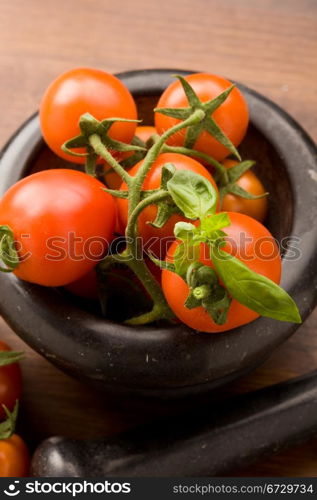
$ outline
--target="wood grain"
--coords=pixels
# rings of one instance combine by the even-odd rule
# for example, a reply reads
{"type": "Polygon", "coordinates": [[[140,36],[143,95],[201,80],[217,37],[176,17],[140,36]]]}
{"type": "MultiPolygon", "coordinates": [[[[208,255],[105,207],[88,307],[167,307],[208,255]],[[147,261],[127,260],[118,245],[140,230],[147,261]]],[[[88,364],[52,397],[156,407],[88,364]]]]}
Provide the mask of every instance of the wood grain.
{"type": "MultiPolygon", "coordinates": [[[[4,143],[18,126],[36,109],[45,87],[59,73],[75,66],[96,66],[111,72],[144,68],[167,67],[215,72],[244,83],[275,101],[297,119],[316,141],[317,135],[316,111],[317,107],[316,81],[317,76],[317,2],[313,0],[178,0],[136,0],[132,2],[121,0],[45,0],[15,0],[11,2],[0,1],[0,107],[2,114],[0,125],[0,144],[4,143]]],[[[23,415],[21,428],[30,443],[52,434],[64,434],[76,437],[87,437],[111,434],[148,417],[110,411],[106,399],[77,381],[61,373],[22,343],[2,320],[0,324],[0,337],[16,348],[26,350],[26,357],[22,364],[24,379],[23,415]]],[[[256,389],[313,370],[317,365],[317,310],[291,339],[278,349],[263,366],[227,389],[228,394],[256,389]]],[[[317,476],[317,441],[315,440],[241,471],[237,468],[233,473],[237,475],[258,476],[317,476]]]]}

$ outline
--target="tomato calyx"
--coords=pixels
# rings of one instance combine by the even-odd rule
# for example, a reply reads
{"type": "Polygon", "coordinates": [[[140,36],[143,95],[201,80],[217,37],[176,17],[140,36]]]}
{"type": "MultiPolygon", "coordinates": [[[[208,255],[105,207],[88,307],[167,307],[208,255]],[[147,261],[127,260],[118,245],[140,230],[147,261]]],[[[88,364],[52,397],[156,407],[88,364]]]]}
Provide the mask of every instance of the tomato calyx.
{"type": "Polygon", "coordinates": [[[13,411],[11,413],[5,405],[2,405],[3,408],[7,417],[8,418],[4,421],[0,423],[0,440],[8,439],[14,434],[16,425],[16,422],[18,414],[19,404],[18,400],[17,400],[14,407],[13,411]]]}
{"type": "Polygon", "coordinates": [[[189,309],[201,306],[205,309],[215,323],[221,325],[226,322],[228,313],[232,300],[225,287],[220,284],[216,272],[211,268],[199,262],[200,248],[201,243],[220,246],[224,245],[224,237],[226,234],[222,229],[230,224],[230,219],[226,213],[214,214],[212,209],[208,209],[201,218],[200,225],[196,226],[190,223],[184,223],[180,222],[175,225],[175,237],[181,241],[174,255],[174,260],[175,270],[186,282],[189,288],[189,294],[184,305],[189,309]]]}
{"type": "Polygon", "coordinates": [[[221,325],[226,323],[228,312],[232,301],[226,289],[219,284],[218,278],[214,270],[196,261],[188,267],[186,275],[186,281],[189,287],[189,294],[184,304],[189,310],[200,306],[204,307],[215,323],[221,325]]]}
{"type": "MultiPolygon", "coordinates": [[[[182,213],[178,206],[174,202],[171,196],[170,196],[165,199],[157,204],[157,212],[155,220],[153,222],[149,221],[146,223],[156,228],[160,229],[165,225],[172,215],[177,214],[182,214],[182,213]]],[[[172,163],[168,163],[162,166],[161,180],[161,184],[159,190],[163,191],[168,192],[168,183],[173,177],[176,171],[175,167],[172,163]]]]}
{"type": "Polygon", "coordinates": [[[25,354],[21,351],[17,351],[3,350],[5,351],[0,351],[0,367],[5,366],[19,362],[23,357],[24,355],[25,354]]]}
{"type": "MultiPolygon", "coordinates": [[[[136,136],[131,140],[131,145],[141,147],[139,148],[143,148],[139,150],[135,150],[132,155],[122,160],[120,163],[125,169],[129,169],[130,168],[140,161],[145,157],[147,151],[146,144],[140,139],[136,136]]],[[[107,175],[108,172],[104,173],[107,175]]]]}
{"type": "Polygon", "coordinates": [[[252,200],[258,199],[263,197],[268,196],[268,192],[258,195],[254,195],[247,191],[237,184],[237,182],[249,169],[255,165],[255,161],[247,160],[239,163],[227,169],[227,180],[224,181],[223,178],[219,178],[219,187],[220,199],[223,200],[224,196],[230,193],[245,199],[252,200]]]}
{"type": "Polygon", "coordinates": [[[0,226],[0,260],[4,263],[6,267],[0,266],[0,272],[12,272],[19,264],[19,257],[17,251],[15,247],[15,241],[13,232],[11,228],[6,225],[0,226]]]}
{"type": "Polygon", "coordinates": [[[215,98],[205,102],[201,101],[192,87],[185,78],[179,75],[175,75],[179,80],[182,86],[190,106],[182,108],[155,108],[154,112],[163,114],[170,117],[180,120],[186,120],[197,109],[204,111],[205,115],[204,119],[199,123],[188,127],[186,131],[185,140],[185,148],[193,148],[198,137],[202,131],[206,131],[219,142],[224,146],[239,160],[241,160],[239,153],[233,144],[220,128],[212,117],[212,115],[221,105],[227,98],[236,85],[233,84],[215,98]]]}
{"type": "MultiPolygon", "coordinates": [[[[110,118],[100,121],[95,118],[89,113],[86,113],[80,117],[79,124],[81,133],[65,142],[61,147],[64,152],[73,156],[77,156],[86,157],[85,170],[88,175],[96,176],[96,163],[99,155],[98,148],[101,147],[96,139],[97,137],[101,143],[107,150],[110,160],[107,158],[109,164],[113,169],[113,157],[111,152],[142,152],[147,151],[139,141],[133,141],[134,143],[128,144],[112,139],[109,135],[110,128],[114,123],[121,122],[140,122],[140,120],[136,120],[121,118],[110,118]],[[73,150],[82,147],[86,148],[86,153],[79,153],[73,150]],[[96,141],[90,141],[93,136],[96,141]]],[[[129,164],[124,167],[127,168],[129,164]]]]}

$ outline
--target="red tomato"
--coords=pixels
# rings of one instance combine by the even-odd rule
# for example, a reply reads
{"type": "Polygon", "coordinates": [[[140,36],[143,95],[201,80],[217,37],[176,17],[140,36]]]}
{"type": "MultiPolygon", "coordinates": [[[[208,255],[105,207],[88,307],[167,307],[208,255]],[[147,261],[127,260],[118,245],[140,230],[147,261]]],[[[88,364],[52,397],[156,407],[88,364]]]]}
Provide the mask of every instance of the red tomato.
{"type": "MultiPolygon", "coordinates": [[[[9,365],[3,366],[0,367],[0,419],[3,420],[6,416],[4,411],[2,405],[4,405],[11,411],[13,411],[15,404],[17,399],[20,399],[21,393],[21,372],[20,367],[18,363],[14,363],[9,365]]],[[[0,351],[10,351],[10,349],[5,343],[0,341],[0,351]]]]}
{"type": "MultiPolygon", "coordinates": [[[[116,172],[112,170],[112,171],[104,175],[104,181],[106,185],[109,189],[113,189],[115,190],[119,189],[122,182],[122,178],[116,172]]],[[[106,168],[107,170],[111,168],[108,165],[106,168]]]]}
{"type": "Polygon", "coordinates": [[[0,201],[0,225],[7,225],[12,229],[21,262],[14,272],[20,279],[47,286],[62,286],[72,282],[89,272],[104,255],[113,236],[116,212],[114,199],[103,190],[104,185],[97,180],[81,172],[64,169],[42,171],[24,178],[9,189],[0,201]]]}
{"type": "Polygon", "coordinates": [[[152,135],[157,134],[156,128],[153,126],[143,125],[141,126],[137,126],[135,133],[135,135],[145,143],[147,142],[147,141],[152,135]]]}
{"type": "MultiPolygon", "coordinates": [[[[159,258],[165,258],[166,250],[174,236],[174,226],[178,221],[187,220],[178,214],[173,215],[161,229],[154,228],[146,222],[150,221],[154,221],[157,213],[157,206],[151,205],[146,208],[140,215],[138,223],[139,225],[139,234],[143,239],[143,245],[148,244],[150,250],[156,254],[159,258]]],[[[157,160],[153,164],[143,184],[143,189],[148,190],[156,189],[160,187],[162,166],[167,163],[172,163],[177,170],[190,170],[205,177],[215,188],[218,193],[218,190],[215,182],[208,170],[195,160],[183,155],[171,153],[165,153],[158,156],[157,160]]],[[[123,233],[127,224],[128,208],[128,204],[127,200],[117,198],[119,225],[123,233]]],[[[129,171],[130,175],[135,176],[142,164],[142,161],[137,164],[129,171]]],[[[119,189],[127,191],[127,187],[124,182],[119,189]]]]}
{"type": "Polygon", "coordinates": [[[7,439],[0,440],[0,477],[24,477],[28,475],[29,471],[29,466],[30,462],[29,453],[25,443],[18,435],[14,434],[9,438],[7,439]]]}
{"type": "MultiPolygon", "coordinates": [[[[249,119],[247,103],[239,89],[234,88],[226,99],[217,110],[213,113],[212,117],[225,134],[235,146],[239,145],[245,135],[249,119]]],[[[191,85],[201,101],[205,102],[215,98],[230,86],[231,82],[219,76],[205,73],[199,73],[186,76],[186,79],[191,85]]],[[[188,101],[180,82],[176,80],[168,86],[160,98],[157,107],[164,108],[179,108],[188,106],[188,101]]],[[[218,160],[225,158],[230,152],[207,132],[203,131],[199,136],[193,148],[210,156],[218,160]]],[[[155,113],[155,125],[159,135],[179,122],[179,120],[169,117],[159,113],[155,113]]],[[[180,146],[184,146],[185,129],[176,133],[167,141],[169,145],[180,146]]]]}
{"type": "MultiPolygon", "coordinates": [[[[278,248],[273,237],[263,225],[250,217],[238,213],[228,212],[232,224],[224,229],[227,234],[227,243],[223,250],[237,257],[248,266],[251,270],[264,276],[279,284],[281,276],[281,260],[278,248]]],[[[173,272],[165,270],[162,273],[162,286],[165,297],[176,316],[184,323],[194,329],[204,332],[223,332],[251,322],[260,315],[233,299],[229,309],[226,323],[222,325],[216,325],[207,312],[202,306],[190,310],[183,305],[189,293],[189,288],[183,279],[173,272]]],[[[201,245],[200,261],[204,264],[212,267],[212,263],[209,257],[209,252],[205,245],[201,245]]],[[[168,252],[168,259],[172,260],[179,242],[175,241],[171,246],[168,252]]]]}
{"type": "MultiPolygon", "coordinates": [[[[84,163],[85,159],[69,155],[61,150],[63,143],[80,133],[79,124],[79,119],[82,114],[88,112],[98,120],[114,117],[133,119],[137,118],[136,106],[132,96],[129,91],[121,81],[113,75],[97,69],[87,68],[76,68],[62,74],[53,81],[47,89],[40,104],[40,120],[43,136],[49,147],[59,156],[69,161],[77,163],[84,163]]],[[[118,122],[112,125],[109,135],[116,140],[128,143],[132,140],[136,127],[136,123],[118,122]]]]}
{"type": "MultiPolygon", "coordinates": [[[[266,196],[256,199],[246,199],[236,195],[229,193],[224,196],[222,203],[222,211],[230,211],[242,213],[248,215],[261,222],[265,219],[268,207],[267,197],[266,196]]],[[[251,170],[247,170],[236,183],[239,186],[251,194],[256,196],[263,195],[266,191],[263,185],[256,175],[251,170]]],[[[238,162],[227,158],[223,163],[225,167],[230,168],[236,165],[238,162]]]]}

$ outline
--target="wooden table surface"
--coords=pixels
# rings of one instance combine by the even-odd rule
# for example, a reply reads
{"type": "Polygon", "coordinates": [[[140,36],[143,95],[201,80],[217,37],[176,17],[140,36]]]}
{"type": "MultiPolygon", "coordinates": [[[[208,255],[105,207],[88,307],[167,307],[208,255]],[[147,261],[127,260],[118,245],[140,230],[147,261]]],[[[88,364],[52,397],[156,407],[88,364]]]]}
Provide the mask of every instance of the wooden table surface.
{"type": "MultiPolygon", "coordinates": [[[[0,107],[1,111],[0,144],[4,143],[19,125],[36,110],[42,93],[51,80],[60,73],[72,67],[85,66],[99,67],[111,72],[154,67],[204,70],[220,74],[244,83],[275,101],[297,119],[313,138],[317,138],[317,98],[316,91],[317,69],[317,0],[193,0],[120,0],[65,0],[61,1],[23,0],[0,0],[0,107]]],[[[94,436],[110,434],[138,421],[140,417],[109,411],[106,400],[87,387],[63,374],[22,343],[2,320],[0,326],[0,338],[10,343],[15,349],[24,349],[27,354],[22,364],[24,379],[24,394],[22,402],[22,415],[26,438],[32,435],[39,439],[48,435],[63,434],[79,437],[94,436]]],[[[278,349],[262,367],[230,387],[231,392],[241,392],[258,388],[313,370],[317,365],[317,309],[291,339],[278,349]]],[[[237,475],[317,476],[317,439],[261,462],[243,471],[236,469],[233,473],[237,475]]]]}

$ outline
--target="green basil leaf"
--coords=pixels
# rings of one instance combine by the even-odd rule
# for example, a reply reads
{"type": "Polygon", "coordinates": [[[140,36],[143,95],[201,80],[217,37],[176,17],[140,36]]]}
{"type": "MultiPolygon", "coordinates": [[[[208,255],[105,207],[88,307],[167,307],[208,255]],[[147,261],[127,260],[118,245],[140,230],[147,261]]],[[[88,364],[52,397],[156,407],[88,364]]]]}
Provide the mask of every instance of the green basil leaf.
{"type": "Polygon", "coordinates": [[[217,195],[216,191],[209,181],[200,175],[188,170],[178,170],[167,183],[167,188],[173,200],[187,218],[192,219],[203,218],[208,213],[214,213],[216,208],[217,200],[217,195]]]}
{"type": "Polygon", "coordinates": [[[242,304],[248,307],[261,315],[283,321],[297,323],[301,322],[300,314],[296,305],[292,298],[280,287],[268,278],[254,272],[238,259],[223,251],[213,246],[211,248],[211,256],[217,273],[232,297],[242,304]]]}
{"type": "Polygon", "coordinates": [[[193,224],[185,222],[177,222],[174,227],[174,234],[177,239],[188,241],[189,240],[193,237],[196,231],[196,227],[193,224]]]}
{"type": "Polygon", "coordinates": [[[174,255],[175,272],[181,276],[181,277],[185,277],[187,272],[188,267],[195,261],[199,259],[199,255],[200,251],[199,246],[193,246],[189,241],[183,241],[178,245],[174,255]]]}
{"type": "Polygon", "coordinates": [[[201,229],[207,233],[209,234],[210,233],[231,225],[231,222],[229,216],[226,212],[222,212],[212,216],[208,216],[202,219],[201,224],[201,229]]]}

